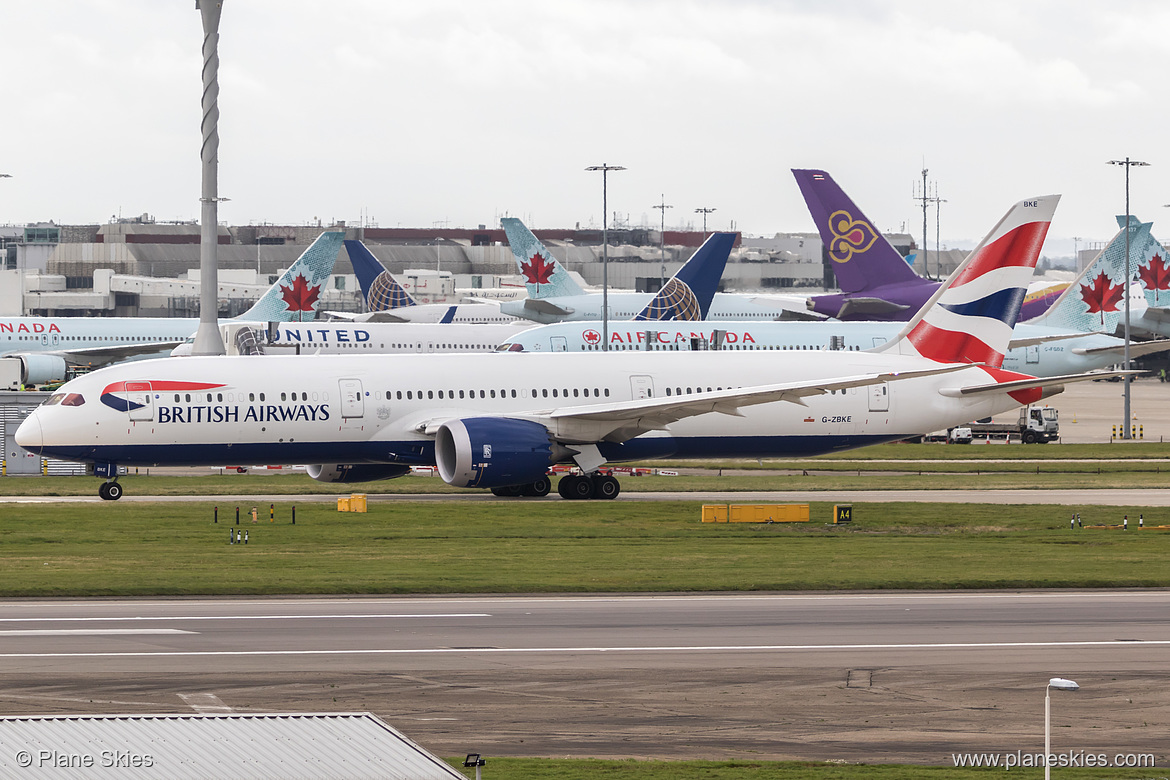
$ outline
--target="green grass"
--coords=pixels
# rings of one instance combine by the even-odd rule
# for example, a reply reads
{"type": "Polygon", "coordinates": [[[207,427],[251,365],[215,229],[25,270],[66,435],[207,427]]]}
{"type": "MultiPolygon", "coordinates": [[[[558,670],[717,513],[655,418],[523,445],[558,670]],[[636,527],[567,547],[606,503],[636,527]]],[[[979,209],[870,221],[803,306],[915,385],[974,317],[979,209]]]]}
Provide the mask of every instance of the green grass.
{"type": "Polygon", "coordinates": [[[1170,509],[916,504],[856,504],[853,526],[828,526],[831,504],[812,504],[813,524],[701,524],[699,502],[495,502],[491,503],[374,501],[367,514],[338,513],[331,504],[301,504],[292,526],[288,504],[278,505],[278,523],[269,523],[261,505],[261,523],[240,525],[250,536],[248,546],[226,543],[233,510],[221,504],[220,524],[212,523],[213,500],[182,503],[9,504],[0,523],[0,596],[44,596],[246,594],[637,592],[869,589],[1170,586],[1170,534],[1158,531],[1069,531],[1069,512],[1080,511],[1086,523],[1119,521],[1124,512],[1134,521],[1143,510],[1147,524],[1170,524],[1170,509]]]}
{"type": "MultiPolygon", "coordinates": [[[[496,780],[594,780],[608,778],[627,780],[676,780],[681,777],[705,780],[911,780],[985,780],[990,777],[1030,780],[1043,777],[1043,769],[1014,768],[1009,773],[1002,769],[983,769],[902,765],[850,765],[802,762],[595,760],[488,758],[482,776],[496,780]]],[[[1082,780],[1127,780],[1139,778],[1163,778],[1165,769],[1101,769],[1057,768],[1052,773],[1054,777],[1082,780]]],[[[473,778],[473,770],[464,770],[460,759],[447,759],[453,765],[473,778]]]]}

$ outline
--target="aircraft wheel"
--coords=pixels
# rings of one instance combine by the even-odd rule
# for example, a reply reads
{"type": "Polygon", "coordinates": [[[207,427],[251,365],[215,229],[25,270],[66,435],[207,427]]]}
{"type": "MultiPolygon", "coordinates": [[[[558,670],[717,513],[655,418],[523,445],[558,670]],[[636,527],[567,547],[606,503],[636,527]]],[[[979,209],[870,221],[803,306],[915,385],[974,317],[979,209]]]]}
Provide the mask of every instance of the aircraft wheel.
{"type": "Polygon", "coordinates": [[[590,477],[582,475],[583,476],[575,476],[569,487],[569,498],[576,500],[588,500],[594,498],[594,487],[592,479],[590,477]]]}
{"type": "Polygon", "coordinates": [[[551,490],[551,481],[547,476],[543,476],[530,484],[525,486],[521,495],[532,497],[545,497],[551,490]]]}
{"type": "Polygon", "coordinates": [[[610,475],[595,475],[593,482],[593,497],[606,500],[611,500],[617,497],[620,492],[620,483],[616,478],[610,475]]]}
{"type": "Polygon", "coordinates": [[[562,498],[567,499],[573,498],[570,492],[570,487],[577,478],[576,476],[570,474],[561,478],[558,484],[558,493],[562,498]]]}
{"type": "Polygon", "coordinates": [[[102,482],[99,486],[98,493],[100,498],[104,500],[110,500],[107,491],[108,483],[102,482]]]}
{"type": "Polygon", "coordinates": [[[99,496],[105,500],[117,500],[121,498],[123,494],[123,488],[118,482],[105,482],[99,488],[99,496]]]}

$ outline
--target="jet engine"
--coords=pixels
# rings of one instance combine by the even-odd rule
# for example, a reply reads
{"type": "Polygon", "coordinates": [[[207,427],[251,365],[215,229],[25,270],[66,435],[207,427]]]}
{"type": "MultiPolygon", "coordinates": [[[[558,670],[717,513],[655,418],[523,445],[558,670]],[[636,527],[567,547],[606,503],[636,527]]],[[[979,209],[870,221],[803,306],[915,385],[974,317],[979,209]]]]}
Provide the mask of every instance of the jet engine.
{"type": "Polygon", "coordinates": [[[405,465],[383,464],[324,464],[322,465],[307,465],[306,470],[309,476],[314,480],[328,483],[350,483],[365,482],[396,478],[409,473],[410,467],[405,465]]]}
{"type": "Polygon", "coordinates": [[[551,441],[549,431],[537,422],[502,418],[482,417],[451,420],[442,424],[436,433],[435,457],[440,476],[448,484],[459,487],[492,488],[532,483],[544,476],[551,465],[569,452],[551,441]]]}
{"type": "Polygon", "coordinates": [[[52,382],[64,381],[66,377],[66,362],[62,357],[54,355],[32,354],[19,354],[11,357],[21,360],[21,370],[22,382],[26,385],[37,385],[52,382]]]}

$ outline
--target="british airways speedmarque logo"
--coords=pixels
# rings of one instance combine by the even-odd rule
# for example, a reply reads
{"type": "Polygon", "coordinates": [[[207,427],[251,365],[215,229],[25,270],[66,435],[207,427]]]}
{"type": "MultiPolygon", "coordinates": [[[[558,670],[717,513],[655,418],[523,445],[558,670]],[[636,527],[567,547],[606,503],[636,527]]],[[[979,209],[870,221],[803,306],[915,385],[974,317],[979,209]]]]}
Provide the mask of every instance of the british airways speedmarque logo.
{"type": "Polygon", "coordinates": [[[223,384],[204,383],[180,381],[156,381],[131,381],[115,382],[105,387],[101,392],[100,399],[102,403],[115,410],[125,412],[134,409],[142,408],[144,404],[133,401],[123,396],[160,391],[198,391],[224,387],[223,384]]]}

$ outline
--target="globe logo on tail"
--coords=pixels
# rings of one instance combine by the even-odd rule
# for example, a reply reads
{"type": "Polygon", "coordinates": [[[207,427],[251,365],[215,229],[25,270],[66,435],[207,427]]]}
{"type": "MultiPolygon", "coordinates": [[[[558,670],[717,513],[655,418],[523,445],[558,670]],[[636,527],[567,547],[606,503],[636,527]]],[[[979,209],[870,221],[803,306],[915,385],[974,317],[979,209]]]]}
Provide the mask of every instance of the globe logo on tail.
{"type": "Polygon", "coordinates": [[[833,236],[829,246],[829,256],[836,263],[847,263],[855,253],[868,251],[877,239],[877,233],[869,223],[863,220],[856,220],[846,210],[838,210],[831,215],[828,222],[833,236]]]}
{"type": "Polygon", "coordinates": [[[698,300],[693,291],[684,282],[672,277],[663,288],[635,319],[640,320],[676,320],[697,321],[702,319],[702,311],[698,300]]]}
{"type": "Polygon", "coordinates": [[[372,312],[381,311],[387,311],[412,305],[413,301],[407,293],[391,276],[389,272],[383,271],[372,282],[367,298],[368,310],[372,312]]]}

